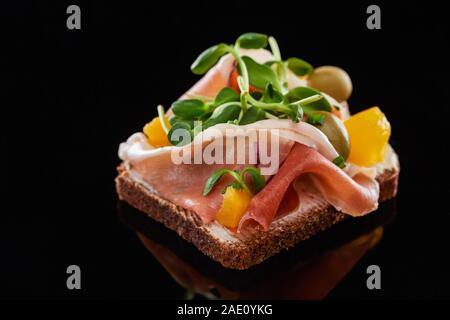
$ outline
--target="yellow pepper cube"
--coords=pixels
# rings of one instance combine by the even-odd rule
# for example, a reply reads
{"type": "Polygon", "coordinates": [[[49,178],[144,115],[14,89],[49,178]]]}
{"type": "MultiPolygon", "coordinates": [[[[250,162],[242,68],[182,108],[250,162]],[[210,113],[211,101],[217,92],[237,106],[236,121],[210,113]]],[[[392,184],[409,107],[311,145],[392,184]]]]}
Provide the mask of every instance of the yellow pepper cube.
{"type": "MultiPolygon", "coordinates": [[[[172,145],[169,140],[168,141],[167,135],[162,127],[160,119],[156,116],[152,121],[148,123],[144,126],[143,131],[147,137],[149,144],[156,148],[166,146],[170,146],[172,145]]],[[[170,124],[166,117],[165,121],[168,128],[170,128],[170,124]]]]}
{"type": "Polygon", "coordinates": [[[347,119],[344,123],[349,135],[351,149],[348,162],[361,166],[369,167],[383,161],[391,132],[391,127],[386,117],[378,107],[373,107],[356,114],[347,119]]]}
{"type": "Polygon", "coordinates": [[[223,225],[229,228],[236,228],[238,225],[241,218],[245,213],[252,198],[252,195],[247,191],[243,189],[236,189],[233,187],[228,187],[223,197],[223,201],[221,207],[218,212],[216,216],[216,220],[223,225]]]}

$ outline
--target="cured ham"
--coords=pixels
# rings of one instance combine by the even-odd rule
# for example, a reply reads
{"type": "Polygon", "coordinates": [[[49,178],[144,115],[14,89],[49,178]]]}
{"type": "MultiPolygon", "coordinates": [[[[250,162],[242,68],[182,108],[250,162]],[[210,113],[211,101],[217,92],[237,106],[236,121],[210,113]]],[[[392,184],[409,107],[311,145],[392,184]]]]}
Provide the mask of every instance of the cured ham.
{"type": "MultiPolygon", "coordinates": [[[[216,131],[221,132],[224,139],[234,135],[248,135],[259,130],[271,130],[279,136],[278,160],[280,165],[288,155],[294,143],[301,143],[316,149],[323,154],[324,159],[331,160],[338,155],[335,150],[324,135],[316,128],[306,123],[302,122],[296,124],[288,120],[270,119],[243,126],[239,126],[228,124],[221,124],[210,128],[198,134],[192,143],[183,147],[170,147],[154,148],[148,144],[145,135],[141,133],[137,133],[130,137],[127,142],[121,144],[119,150],[119,157],[127,163],[131,171],[137,179],[152,187],[154,191],[166,199],[184,208],[193,210],[206,222],[212,221],[222,202],[221,189],[230,182],[226,178],[206,197],[202,195],[205,182],[212,173],[219,168],[238,169],[249,162],[239,164],[235,163],[225,164],[175,164],[172,160],[172,153],[196,147],[203,151],[213,139],[211,132],[216,131]]],[[[235,146],[234,151],[248,149],[249,144],[242,140],[244,144],[235,146]]],[[[225,145],[227,140],[219,141],[225,145]]],[[[265,178],[269,179],[271,175],[265,178]]]]}
{"type": "MultiPolygon", "coordinates": [[[[120,157],[130,165],[130,170],[155,189],[158,194],[177,205],[197,212],[204,222],[212,221],[222,202],[221,189],[230,182],[226,177],[207,197],[202,195],[204,185],[209,176],[217,169],[224,168],[236,170],[245,164],[174,164],[171,158],[172,152],[192,147],[196,144],[204,148],[212,130],[228,131],[228,138],[234,127],[241,134],[248,134],[251,130],[266,129],[277,129],[280,136],[280,163],[283,163],[279,171],[273,176],[266,176],[268,182],[264,189],[253,198],[248,211],[241,221],[241,228],[250,220],[256,221],[267,229],[276,214],[289,186],[296,180],[295,190],[299,192],[302,177],[309,177],[308,190],[320,196],[337,208],[353,216],[361,215],[376,209],[378,197],[378,185],[371,173],[352,165],[350,172],[346,173],[331,162],[337,153],[322,133],[314,127],[304,122],[295,124],[288,120],[266,120],[243,126],[237,126],[229,124],[222,124],[208,129],[198,135],[190,145],[183,147],[167,147],[155,149],[148,145],[144,134],[136,134],[120,146],[120,157]]],[[[234,150],[243,149],[238,145],[234,150]]]]}
{"type": "Polygon", "coordinates": [[[307,175],[310,179],[311,193],[315,190],[329,203],[339,210],[353,216],[359,216],[370,212],[376,209],[378,204],[379,186],[375,179],[362,172],[356,173],[352,178],[343,171],[312,148],[297,143],[292,149],[276,176],[271,179],[262,191],[253,198],[247,212],[241,220],[239,227],[241,229],[251,221],[258,222],[266,231],[276,215],[281,202],[290,185],[297,179],[307,175]]]}

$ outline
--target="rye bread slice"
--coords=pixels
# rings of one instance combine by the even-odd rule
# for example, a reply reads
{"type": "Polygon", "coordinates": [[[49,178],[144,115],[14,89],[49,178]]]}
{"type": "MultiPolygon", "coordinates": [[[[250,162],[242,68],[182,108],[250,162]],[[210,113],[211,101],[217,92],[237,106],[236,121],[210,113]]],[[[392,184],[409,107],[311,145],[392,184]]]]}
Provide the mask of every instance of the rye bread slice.
{"type": "MultiPolygon", "coordinates": [[[[287,249],[319,232],[328,228],[347,217],[347,215],[326,204],[320,205],[305,213],[297,215],[291,214],[277,220],[272,223],[269,230],[265,232],[262,228],[257,227],[245,236],[234,234],[216,222],[209,224],[204,224],[198,215],[194,212],[175,205],[152,192],[142,184],[132,179],[123,164],[117,168],[119,173],[116,179],[116,188],[119,198],[169,228],[175,231],[183,238],[192,243],[202,252],[225,267],[235,269],[246,269],[263,261],[283,249],[287,249]]],[[[392,168],[386,170],[377,177],[380,187],[379,203],[380,202],[396,196],[399,173],[398,169],[392,168]]]]}

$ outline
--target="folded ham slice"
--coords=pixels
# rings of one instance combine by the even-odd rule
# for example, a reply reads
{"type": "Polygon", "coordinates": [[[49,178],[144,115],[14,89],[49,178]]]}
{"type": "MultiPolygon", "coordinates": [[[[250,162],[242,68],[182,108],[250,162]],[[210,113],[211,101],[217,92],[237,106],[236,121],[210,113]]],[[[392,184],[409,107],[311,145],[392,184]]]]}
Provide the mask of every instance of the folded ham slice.
{"type": "MultiPolygon", "coordinates": [[[[119,146],[119,157],[124,160],[136,179],[142,181],[164,198],[184,208],[195,211],[205,223],[213,220],[222,202],[221,190],[231,181],[226,178],[205,198],[202,193],[205,183],[211,174],[217,169],[224,168],[235,170],[240,168],[249,162],[239,164],[175,164],[172,159],[172,154],[185,150],[197,148],[201,151],[207,147],[209,142],[221,143],[225,144],[231,136],[248,135],[263,130],[274,132],[279,136],[279,164],[281,164],[288,155],[294,143],[302,143],[318,150],[328,162],[336,157],[337,153],[324,134],[316,128],[304,122],[294,123],[290,120],[270,119],[243,126],[238,126],[230,124],[220,124],[210,128],[198,134],[192,143],[183,147],[170,147],[154,148],[148,144],[146,137],[141,133],[136,133],[119,146]],[[222,133],[219,135],[212,135],[211,132],[222,133]]],[[[250,154],[248,140],[235,140],[234,153],[245,151],[246,155],[250,154]]],[[[227,156],[224,152],[224,163],[227,156]]],[[[261,158],[259,154],[254,158],[261,158]]],[[[265,178],[269,179],[271,174],[265,178]]]]}
{"type": "MultiPolygon", "coordinates": [[[[377,208],[379,187],[371,170],[363,170],[355,166],[349,166],[346,172],[331,162],[338,154],[324,135],[316,128],[306,123],[302,122],[296,124],[289,120],[271,119],[257,122],[246,126],[237,126],[229,124],[222,124],[209,128],[197,136],[191,144],[183,147],[174,147],[153,148],[148,144],[144,135],[138,132],[120,146],[119,155],[127,164],[134,177],[151,187],[156,193],[177,205],[196,212],[206,224],[211,222],[220,207],[222,200],[221,190],[230,182],[229,178],[223,179],[207,197],[202,195],[205,182],[214,171],[220,168],[238,169],[246,164],[175,164],[172,160],[172,153],[197,146],[202,150],[217,137],[210,134],[213,130],[225,133],[223,143],[232,135],[245,134],[260,130],[276,130],[280,138],[279,152],[281,168],[275,175],[265,176],[268,182],[264,189],[253,198],[248,211],[240,223],[240,229],[249,222],[255,221],[267,229],[278,212],[281,202],[291,184],[300,198],[302,182],[306,182],[308,192],[322,198],[338,209],[353,216],[362,215],[377,208]]],[[[250,147],[244,140],[244,145],[235,145],[234,152],[250,147]]]]}
{"type": "Polygon", "coordinates": [[[251,221],[258,222],[266,231],[275,217],[281,202],[290,185],[296,180],[301,180],[303,175],[308,177],[310,193],[316,192],[337,209],[352,216],[361,216],[374,210],[378,207],[379,186],[374,178],[362,171],[356,172],[353,178],[324,157],[315,150],[302,144],[296,143],[278,172],[268,183],[252,200],[247,212],[240,221],[239,231],[251,221]]]}

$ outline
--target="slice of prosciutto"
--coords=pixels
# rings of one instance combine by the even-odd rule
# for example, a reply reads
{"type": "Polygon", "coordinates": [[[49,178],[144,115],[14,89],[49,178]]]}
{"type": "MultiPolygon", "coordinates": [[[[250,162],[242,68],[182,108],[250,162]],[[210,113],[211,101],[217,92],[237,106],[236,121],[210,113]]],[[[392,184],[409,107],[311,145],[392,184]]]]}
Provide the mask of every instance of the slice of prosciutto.
{"type": "Polygon", "coordinates": [[[239,231],[252,221],[259,223],[266,231],[277,214],[281,202],[292,183],[302,183],[302,178],[309,180],[309,193],[320,195],[330,204],[337,209],[352,216],[361,216],[374,210],[378,207],[379,185],[373,176],[364,171],[355,171],[353,178],[335,165],[314,149],[302,144],[296,143],[278,172],[268,183],[251,201],[247,212],[240,221],[239,231]]]}
{"type": "MultiPolygon", "coordinates": [[[[119,157],[124,160],[134,178],[151,187],[157,194],[181,207],[195,211],[206,224],[213,220],[222,202],[221,192],[226,185],[231,182],[227,177],[220,182],[207,197],[203,196],[202,191],[207,180],[215,170],[222,168],[236,170],[247,164],[258,165],[258,162],[250,162],[249,156],[255,149],[258,154],[253,159],[262,159],[261,148],[252,148],[247,139],[239,140],[237,136],[255,136],[259,139],[258,131],[262,130],[274,132],[279,139],[278,158],[278,164],[282,163],[288,156],[294,143],[299,143],[310,146],[322,154],[329,163],[338,155],[336,151],[323,133],[315,127],[304,122],[294,123],[289,120],[271,119],[256,122],[252,124],[241,126],[229,124],[221,124],[211,127],[197,135],[192,143],[182,147],[173,146],[169,147],[155,148],[149,145],[144,134],[138,133],[133,135],[119,147],[119,157]],[[201,155],[214,142],[225,150],[222,163],[208,164],[204,162],[200,164],[189,163],[174,164],[173,155],[185,151],[200,150],[201,155]],[[238,159],[237,152],[245,153],[244,161],[240,163],[227,161],[227,159],[238,159]],[[234,147],[230,149],[229,140],[233,136],[233,143],[234,147]],[[229,152],[233,152],[230,158],[229,152]]],[[[268,180],[275,173],[266,175],[268,180]]]]}

